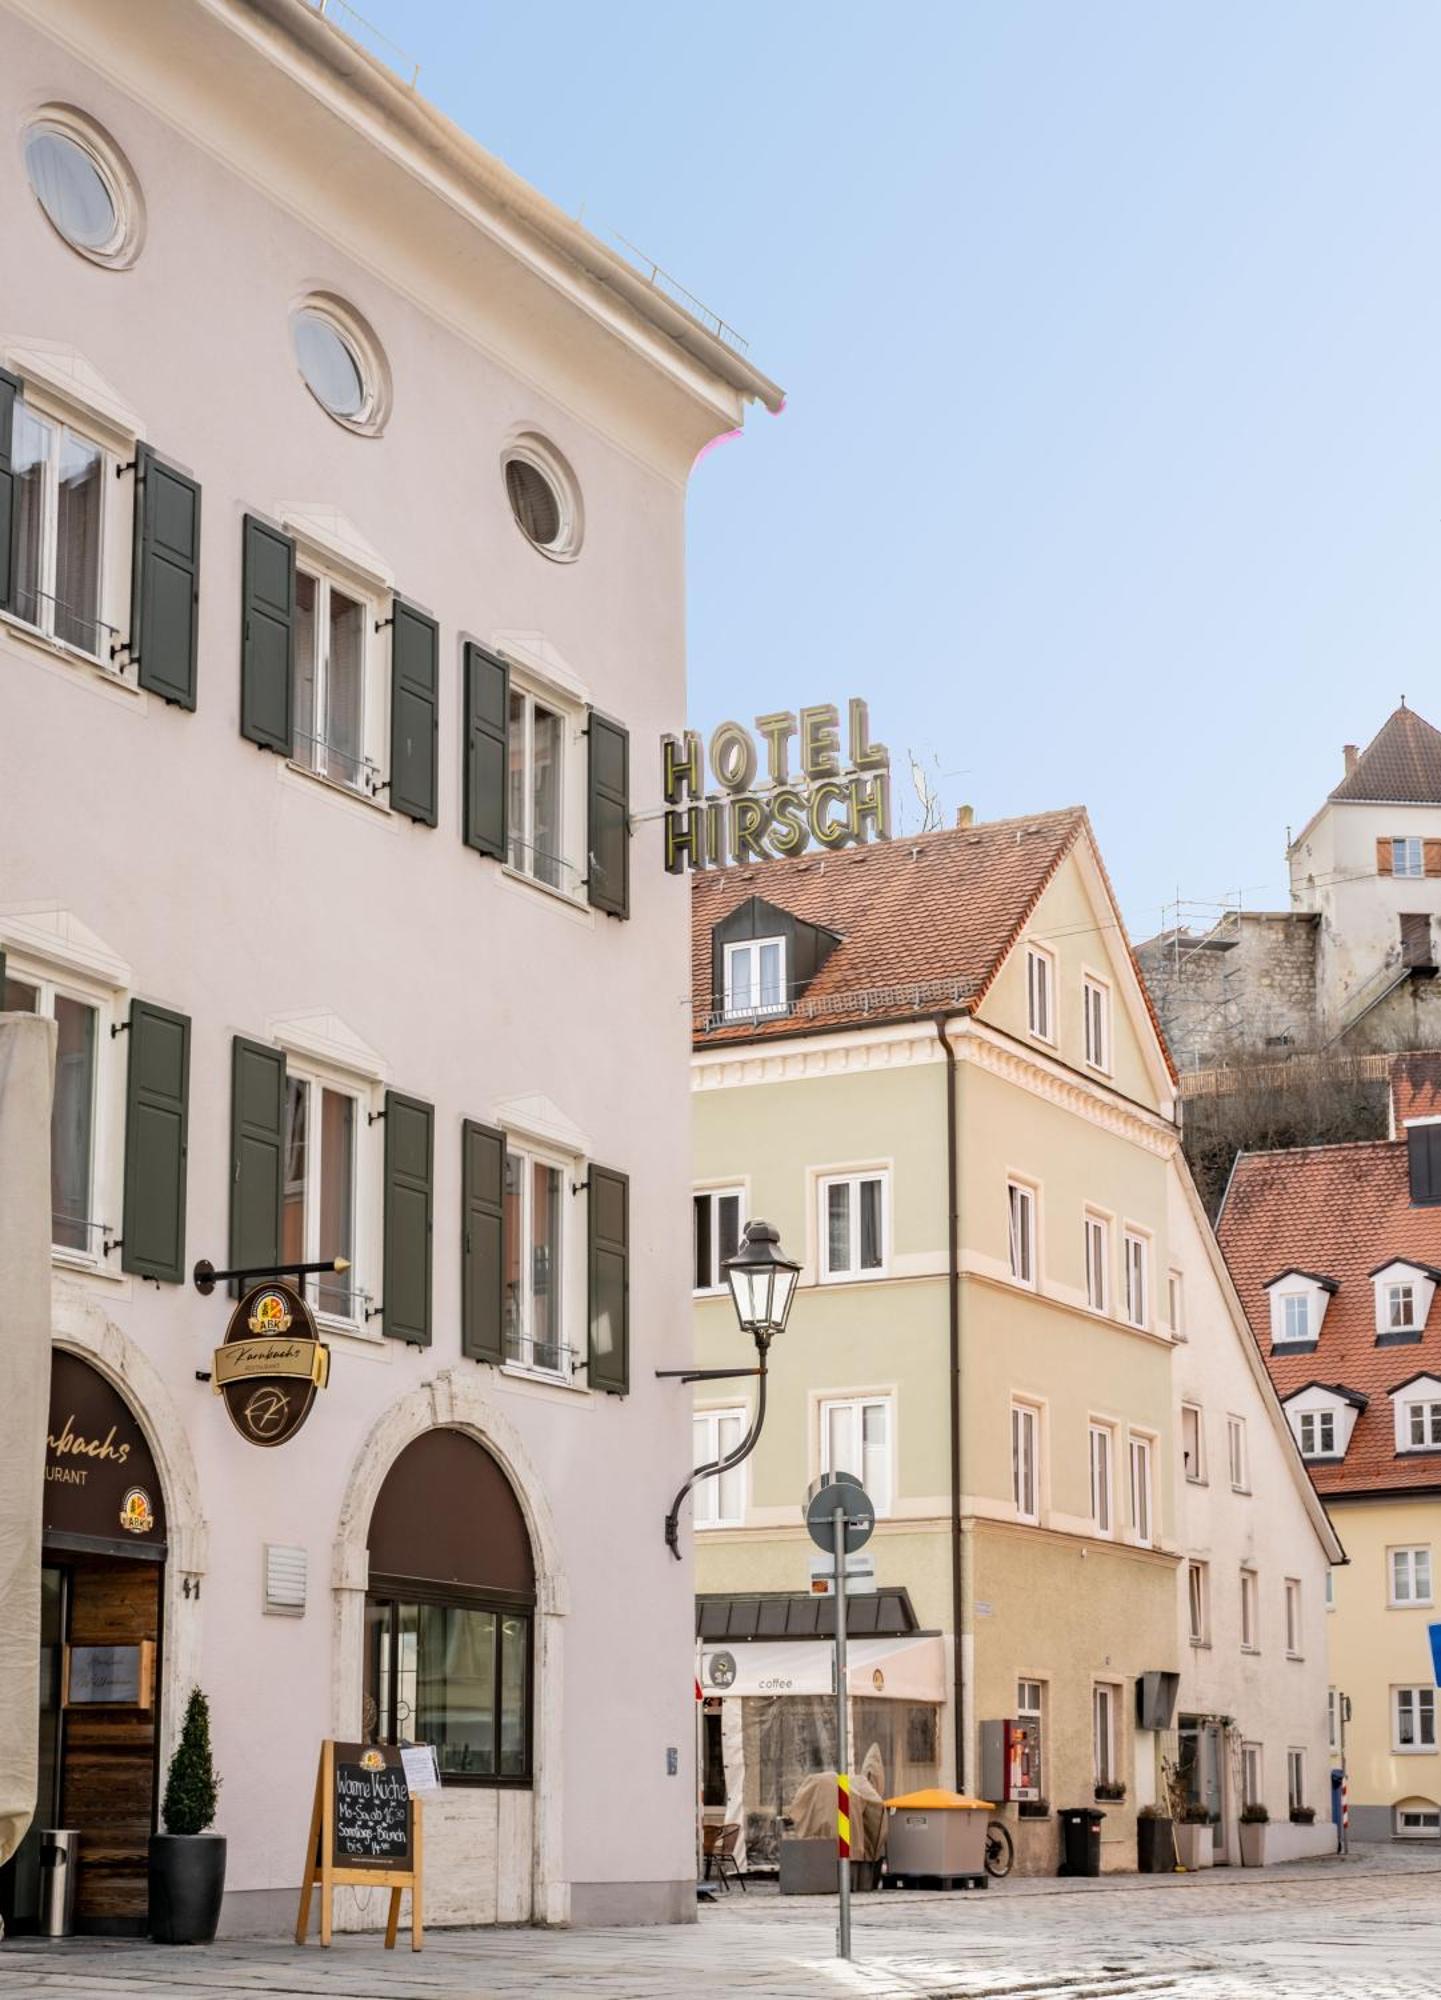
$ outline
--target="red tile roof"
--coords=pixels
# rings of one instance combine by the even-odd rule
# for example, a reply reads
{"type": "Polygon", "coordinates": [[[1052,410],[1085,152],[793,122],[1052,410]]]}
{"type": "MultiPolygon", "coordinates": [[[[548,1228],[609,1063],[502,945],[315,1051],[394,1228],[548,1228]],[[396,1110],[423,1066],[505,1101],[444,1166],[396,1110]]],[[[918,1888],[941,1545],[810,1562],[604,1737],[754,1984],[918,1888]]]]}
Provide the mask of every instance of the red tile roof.
{"type": "Polygon", "coordinates": [[[1441,732],[1403,705],[1394,712],[1359,757],[1355,767],[1329,795],[1332,800],[1401,803],[1441,803],[1441,732]]]}
{"type": "Polygon", "coordinates": [[[1409,1052],[1393,1057],[1390,1067],[1393,1128],[1399,1136],[1406,1121],[1441,1117],[1441,1052],[1409,1052]]]}
{"type": "Polygon", "coordinates": [[[1426,1265],[1441,1265],[1441,1207],[1416,1207],[1410,1201],[1406,1142],[1366,1141],[1239,1156],[1218,1223],[1218,1238],[1281,1399],[1316,1381],[1366,1395],[1344,1462],[1310,1466],[1321,1494],[1441,1486],[1441,1453],[1397,1457],[1390,1393],[1426,1371],[1441,1375],[1441,1296],[1435,1300],[1419,1342],[1378,1348],[1371,1272],[1398,1258],[1426,1265]],[[1329,1300],[1315,1351],[1272,1353],[1270,1310],[1264,1283],[1288,1268],[1326,1273],[1340,1284],[1329,1300]]]}
{"type": "Polygon", "coordinates": [[[693,883],[693,986],[696,1043],[708,1046],[909,1019],[947,1009],[963,1012],[978,1003],[1056,869],[1089,823],[1079,807],[860,846],[699,873],[693,883]],[[712,929],[721,919],[754,895],[842,939],[787,1015],[710,1027],[712,1001],[712,929]]]}

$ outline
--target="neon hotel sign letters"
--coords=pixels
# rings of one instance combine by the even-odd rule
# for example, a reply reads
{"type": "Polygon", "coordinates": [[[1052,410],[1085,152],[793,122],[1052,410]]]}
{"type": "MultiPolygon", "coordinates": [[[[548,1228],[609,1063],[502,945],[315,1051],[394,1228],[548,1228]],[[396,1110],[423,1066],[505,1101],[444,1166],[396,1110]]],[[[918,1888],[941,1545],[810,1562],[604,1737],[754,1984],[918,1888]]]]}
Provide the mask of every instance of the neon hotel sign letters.
{"type": "Polygon", "coordinates": [[[709,737],[708,762],[712,785],[708,793],[701,738],[696,731],[662,737],[662,777],[665,806],[665,867],[670,873],[799,854],[812,842],[829,851],[889,835],[889,754],[885,745],[871,743],[866,702],[853,698],[848,705],[848,756],[842,757],[840,717],[836,705],[824,704],[755,718],[755,735],[736,722],[722,722],[709,737]],[[765,782],[756,782],[764,758],[765,782]]]}

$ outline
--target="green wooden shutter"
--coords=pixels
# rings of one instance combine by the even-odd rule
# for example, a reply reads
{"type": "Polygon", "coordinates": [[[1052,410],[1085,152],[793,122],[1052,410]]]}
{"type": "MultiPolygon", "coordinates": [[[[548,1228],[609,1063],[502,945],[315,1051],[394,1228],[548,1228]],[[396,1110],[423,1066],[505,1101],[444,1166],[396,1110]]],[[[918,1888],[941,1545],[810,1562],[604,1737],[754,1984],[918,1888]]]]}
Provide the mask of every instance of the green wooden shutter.
{"type": "Polygon", "coordinates": [[[385,1100],[383,1325],[386,1336],[425,1346],[431,1341],[432,1310],[433,1108],[428,1104],[388,1091],[385,1100]]]}
{"type": "Polygon", "coordinates": [[[15,574],[15,545],[18,523],[13,462],[14,406],[21,392],[21,383],[13,376],[0,370],[0,608],[8,609],[12,602],[15,574]]]}
{"type": "Polygon", "coordinates": [[[502,860],[506,859],[507,829],[509,681],[507,664],[474,643],[466,643],[464,655],[465,750],[463,839],[479,852],[502,860]]]}
{"type": "Polygon", "coordinates": [[[289,537],[254,516],[246,516],[243,523],[241,733],[247,739],[287,757],[292,753],[292,693],[294,657],[295,545],[289,537]]]}
{"type": "Polygon", "coordinates": [[[184,1282],[190,1018],[134,999],[130,1006],[126,1101],[122,1269],[172,1283],[184,1282]]]}
{"type": "Polygon", "coordinates": [[[588,1245],[589,1354],[588,1381],[591,1388],[618,1394],[629,1392],[629,1179],[625,1174],[590,1163],[588,1170],[588,1245]]]}
{"type": "Polygon", "coordinates": [[[497,1364],[504,1360],[504,1253],[503,1232],[506,1143],[503,1132],[466,1120],[462,1129],[462,1352],[471,1358],[497,1364]]]}
{"type": "Polygon", "coordinates": [[[413,606],[396,597],[392,615],[391,776],[389,797],[392,808],[431,828],[437,824],[438,626],[435,620],[413,606]]]}
{"type": "Polygon", "coordinates": [[[198,484],[158,459],[143,443],[137,450],[130,652],[140,686],[189,711],[196,707],[201,496],[198,484]]]}
{"type": "Polygon", "coordinates": [[[287,1072],[285,1054],[277,1049],[236,1037],[232,1046],[232,1171],[230,1205],[230,1264],[233,1269],[256,1269],[276,1266],[280,1258],[287,1072]]]}
{"type": "Polygon", "coordinates": [[[588,857],[586,881],[590,905],[622,919],[629,916],[629,738],[627,730],[592,709],[588,717],[588,857]]]}

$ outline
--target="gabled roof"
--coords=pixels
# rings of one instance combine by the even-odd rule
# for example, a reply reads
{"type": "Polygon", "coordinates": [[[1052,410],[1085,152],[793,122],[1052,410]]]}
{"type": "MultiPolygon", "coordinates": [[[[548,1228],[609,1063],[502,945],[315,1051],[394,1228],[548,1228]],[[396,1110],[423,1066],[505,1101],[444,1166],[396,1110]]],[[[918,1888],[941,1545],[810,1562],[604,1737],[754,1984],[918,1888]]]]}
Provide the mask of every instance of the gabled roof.
{"type": "Polygon", "coordinates": [[[1441,1208],[1411,1205],[1406,1142],[1379,1140],[1239,1155],[1217,1225],[1218,1237],[1278,1392],[1284,1400],[1315,1382],[1317,1371],[1365,1398],[1344,1460],[1312,1464],[1312,1476],[1322,1497],[1430,1486],[1441,1492],[1441,1472],[1397,1455],[1389,1395],[1420,1371],[1441,1375],[1441,1306],[1434,1304],[1419,1337],[1402,1346],[1378,1345],[1372,1269],[1400,1253],[1441,1267],[1441,1208]],[[1315,1345],[1302,1354],[1271,1346],[1267,1279],[1282,1267],[1329,1271],[1339,1280],[1315,1345]]]}
{"type": "Polygon", "coordinates": [[[1436,1282],[1441,1284],[1441,1269],[1417,1259],[1399,1253],[1386,1259],[1366,1274],[1373,1279],[1386,1270],[1399,1266],[1417,1271],[1436,1282]]]}
{"type": "Polygon", "coordinates": [[[1441,1369],[1423,1369],[1394,1385],[1387,1393],[1393,1396],[1423,1380],[1441,1380],[1441,1369]]]}
{"type": "Polygon", "coordinates": [[[1332,1295],[1336,1294],[1339,1289],[1338,1280],[1293,1266],[1280,1272],[1273,1278],[1263,1281],[1263,1289],[1269,1290],[1286,1278],[1300,1276],[1318,1285],[1332,1295]]]}
{"type": "Polygon", "coordinates": [[[1314,1390],[1319,1390],[1346,1402],[1359,1411],[1363,1411],[1368,1407],[1370,1399],[1365,1395],[1349,1389],[1338,1383],[1325,1383],[1313,1380],[1287,1392],[1282,1404],[1288,1404],[1301,1394],[1314,1390]]]}
{"type": "Polygon", "coordinates": [[[1441,804],[1441,732],[1403,704],[1394,712],[1359,757],[1354,768],[1328,796],[1335,801],[1441,804]]]}

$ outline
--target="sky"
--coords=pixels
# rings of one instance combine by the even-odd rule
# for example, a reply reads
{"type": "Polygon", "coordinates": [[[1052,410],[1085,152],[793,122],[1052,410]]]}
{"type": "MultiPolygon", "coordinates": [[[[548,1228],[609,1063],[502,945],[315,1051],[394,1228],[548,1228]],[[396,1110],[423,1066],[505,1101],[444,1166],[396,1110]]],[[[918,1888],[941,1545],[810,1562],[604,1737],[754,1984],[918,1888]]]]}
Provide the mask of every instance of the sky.
{"type": "Polygon", "coordinates": [[[733,0],[721,10],[665,1],[360,0],[367,19],[420,63],[419,89],[566,211],[630,239],[748,339],[750,358],[788,393],[780,417],[753,408],[741,436],[707,453],[693,474],[688,507],[688,665],[692,727],[861,694],[892,756],[899,824],[919,824],[909,759],[921,762],[948,822],[963,802],[985,818],[1086,804],[1134,938],[1154,932],[1169,900],[1285,907],[1284,845],[1341,777],[1343,742],[1367,743],[1402,696],[1441,727],[1438,424],[1441,9],[1431,0],[733,0]]]}

